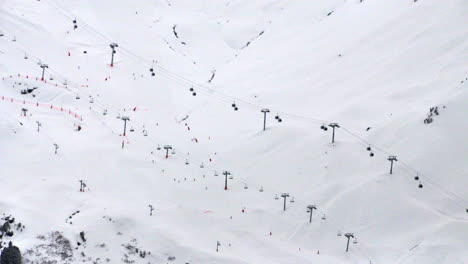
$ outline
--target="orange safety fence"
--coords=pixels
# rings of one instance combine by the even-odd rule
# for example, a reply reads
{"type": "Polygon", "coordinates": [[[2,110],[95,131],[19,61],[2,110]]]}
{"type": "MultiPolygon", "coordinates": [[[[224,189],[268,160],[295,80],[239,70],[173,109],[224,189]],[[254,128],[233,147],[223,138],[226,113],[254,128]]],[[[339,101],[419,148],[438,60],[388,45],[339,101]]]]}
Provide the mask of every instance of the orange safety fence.
{"type": "MultiPolygon", "coordinates": [[[[82,116],[75,112],[70,109],[63,108],[62,106],[55,106],[51,104],[47,104],[36,102],[29,101],[22,99],[17,99],[9,97],[3,96],[1,96],[1,100],[4,101],[14,103],[19,103],[24,105],[29,104],[27,105],[32,105],[37,107],[41,107],[58,111],[68,114],[75,118],[80,119],[81,122],[82,120],[82,116]]],[[[22,78],[32,80],[41,81],[50,85],[57,87],[66,88],[67,90],[67,85],[62,85],[57,83],[47,82],[47,80],[42,80],[38,77],[34,77],[26,75],[16,74],[18,75],[10,75],[6,77],[2,77],[2,80],[17,78],[22,78]]]]}
{"type": "Polygon", "coordinates": [[[1,101],[4,102],[17,103],[25,105],[30,105],[44,108],[49,109],[67,114],[82,121],[82,116],[75,112],[70,109],[63,108],[62,106],[55,106],[51,104],[47,104],[43,103],[29,101],[22,99],[17,99],[5,96],[1,96],[1,101]]]}

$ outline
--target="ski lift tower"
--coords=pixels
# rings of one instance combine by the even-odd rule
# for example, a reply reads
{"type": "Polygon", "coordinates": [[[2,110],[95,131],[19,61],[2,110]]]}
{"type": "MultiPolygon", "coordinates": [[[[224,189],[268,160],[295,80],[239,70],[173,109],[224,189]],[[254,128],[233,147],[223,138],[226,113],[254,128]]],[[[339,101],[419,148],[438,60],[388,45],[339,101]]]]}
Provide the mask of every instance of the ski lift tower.
{"type": "Polygon", "coordinates": [[[223,174],[224,176],[225,174],[225,185],[224,190],[227,190],[227,180],[229,175],[230,175],[232,174],[228,171],[224,171],[223,174]]]}
{"type": "Polygon", "coordinates": [[[42,69],[42,74],[41,81],[45,81],[44,80],[45,69],[49,67],[47,66],[49,65],[41,63],[40,66],[42,69]]]}
{"type": "Polygon", "coordinates": [[[266,129],[266,116],[268,112],[269,114],[270,110],[267,108],[262,109],[261,111],[264,115],[263,131],[267,130],[266,129]]]}
{"type": "Polygon", "coordinates": [[[389,156],[388,159],[391,163],[390,172],[391,175],[393,171],[393,163],[396,161],[398,161],[396,156],[389,156]]]}
{"type": "Polygon", "coordinates": [[[110,46],[112,50],[111,61],[111,62],[110,66],[113,67],[114,59],[114,54],[116,53],[115,48],[119,47],[118,46],[118,44],[116,43],[111,43],[110,46]]]}
{"type": "Polygon", "coordinates": [[[123,136],[126,136],[126,125],[127,121],[130,121],[130,118],[128,116],[124,116],[120,118],[122,119],[121,120],[125,121],[124,122],[124,129],[123,136]]]}
{"type": "Polygon", "coordinates": [[[283,197],[284,201],[283,211],[286,211],[286,198],[290,196],[289,193],[283,193],[282,192],[281,197],[283,197]]]}
{"type": "Polygon", "coordinates": [[[313,210],[316,210],[317,209],[315,205],[308,205],[307,208],[308,209],[307,212],[310,213],[310,216],[309,223],[313,222],[312,221],[312,216],[313,210]]]}
{"type": "Polygon", "coordinates": [[[337,123],[330,123],[328,126],[332,127],[333,131],[332,132],[332,143],[336,142],[335,141],[335,128],[340,128],[339,124],[337,123]]]}
{"type": "Polygon", "coordinates": [[[172,146],[170,145],[166,145],[163,147],[166,151],[166,160],[169,156],[169,149],[172,149],[172,146]]]}
{"type": "Polygon", "coordinates": [[[86,183],[85,185],[85,180],[79,180],[80,184],[80,192],[84,192],[85,191],[86,183]]]}
{"type": "Polygon", "coordinates": [[[346,252],[348,252],[349,246],[349,244],[350,238],[354,238],[354,234],[352,233],[345,233],[344,236],[347,237],[347,241],[346,252]]]}

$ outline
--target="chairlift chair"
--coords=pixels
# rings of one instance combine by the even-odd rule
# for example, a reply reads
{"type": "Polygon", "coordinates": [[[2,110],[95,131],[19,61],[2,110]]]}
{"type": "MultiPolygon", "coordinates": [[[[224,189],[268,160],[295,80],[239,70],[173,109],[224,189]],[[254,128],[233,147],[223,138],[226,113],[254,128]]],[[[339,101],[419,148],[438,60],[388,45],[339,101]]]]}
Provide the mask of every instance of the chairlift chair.
{"type": "Polygon", "coordinates": [[[244,186],[244,189],[248,189],[248,187],[246,183],[244,186]]]}
{"type": "Polygon", "coordinates": [[[145,130],[143,134],[144,136],[148,136],[148,132],[145,130]]]}
{"type": "Polygon", "coordinates": [[[264,190],[262,185],[259,190],[259,192],[263,192],[264,190]]]}
{"type": "Polygon", "coordinates": [[[295,202],[294,197],[291,197],[291,198],[290,202],[293,203],[295,202]]]}
{"type": "Polygon", "coordinates": [[[130,129],[130,132],[134,132],[134,130],[133,125],[130,129]]]}
{"type": "Polygon", "coordinates": [[[273,199],[278,200],[279,198],[277,194],[276,194],[275,193],[275,198],[273,199]]]}
{"type": "Polygon", "coordinates": [[[186,158],[185,165],[188,165],[189,163],[189,162],[186,158]]]}
{"type": "Polygon", "coordinates": [[[233,175],[231,175],[230,174],[229,179],[234,179],[233,175]]]}
{"type": "Polygon", "coordinates": [[[200,168],[204,168],[204,164],[202,163],[201,162],[200,168]]]}
{"type": "Polygon", "coordinates": [[[353,244],[357,244],[358,243],[357,238],[354,238],[353,243],[353,244]]]}
{"type": "Polygon", "coordinates": [[[337,236],[342,236],[342,235],[341,231],[338,231],[337,236]]]}
{"type": "Polygon", "coordinates": [[[107,110],[106,108],[103,112],[103,115],[107,115],[107,110]]]}
{"type": "Polygon", "coordinates": [[[161,150],[161,148],[159,144],[158,143],[157,150],[161,150]]]}
{"type": "Polygon", "coordinates": [[[324,213],[321,219],[323,220],[326,220],[326,215],[324,213]]]}
{"type": "Polygon", "coordinates": [[[173,150],[172,149],[171,154],[176,154],[175,150],[173,150]]]}
{"type": "Polygon", "coordinates": [[[216,170],[214,173],[214,176],[218,176],[218,174],[216,170]]]}

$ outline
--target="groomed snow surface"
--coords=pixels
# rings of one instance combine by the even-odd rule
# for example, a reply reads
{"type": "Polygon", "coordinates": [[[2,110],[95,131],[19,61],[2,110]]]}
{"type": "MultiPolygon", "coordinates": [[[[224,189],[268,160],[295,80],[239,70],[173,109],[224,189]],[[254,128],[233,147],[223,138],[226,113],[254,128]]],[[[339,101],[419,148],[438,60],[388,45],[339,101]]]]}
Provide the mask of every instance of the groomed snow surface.
{"type": "Polygon", "coordinates": [[[0,225],[15,217],[10,233],[0,238],[3,248],[11,241],[21,249],[24,263],[189,263],[368,264],[468,264],[468,85],[468,4],[466,0],[326,0],[304,1],[261,0],[87,0],[0,0],[0,225]],[[118,43],[112,68],[110,43],[118,43]],[[224,171],[229,171],[228,190],[224,190],[224,171]],[[335,132],[335,143],[331,143],[333,121],[339,124],[335,132]],[[269,108],[264,132],[262,108],[269,108]],[[397,156],[391,175],[389,155],[397,156]],[[316,206],[309,224],[308,204],[316,206]],[[346,253],[347,233],[354,233],[346,253]],[[284,211],[282,193],[289,193],[284,211]],[[123,116],[129,117],[125,137],[123,116]],[[164,145],[172,145],[167,159],[164,145]],[[47,65],[43,82],[41,63],[47,65]],[[84,192],[80,192],[80,180],[85,182],[84,192]]]}

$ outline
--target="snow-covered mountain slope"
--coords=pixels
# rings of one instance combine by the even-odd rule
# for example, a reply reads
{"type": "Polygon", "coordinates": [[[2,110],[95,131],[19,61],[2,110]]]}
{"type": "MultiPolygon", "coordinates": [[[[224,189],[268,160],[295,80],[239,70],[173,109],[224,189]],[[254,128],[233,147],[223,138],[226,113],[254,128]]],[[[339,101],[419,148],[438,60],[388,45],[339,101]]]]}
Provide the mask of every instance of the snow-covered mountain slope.
{"type": "Polygon", "coordinates": [[[0,0],[0,181],[0,225],[10,220],[13,233],[0,238],[4,247],[11,241],[22,250],[25,264],[55,260],[59,263],[425,263],[468,263],[468,192],[467,88],[468,74],[468,6],[465,0],[363,0],[282,1],[278,0],[151,0],[132,1],[0,0]],[[110,67],[112,43],[117,43],[114,67],[110,67]],[[355,234],[346,253],[347,232],[355,234]],[[262,108],[269,109],[264,132],[262,108]],[[398,156],[390,175],[390,155],[398,156]],[[308,204],[316,206],[309,224],[308,204]],[[42,82],[40,63],[48,65],[42,82]],[[340,124],[331,143],[333,123],[340,124]],[[281,193],[288,193],[285,212],[281,193]],[[226,189],[224,171],[231,172],[226,189]],[[173,147],[166,158],[165,144],[173,147]],[[129,117],[124,136],[124,116],[129,117]],[[80,193],[80,180],[87,185],[80,193]]]}

